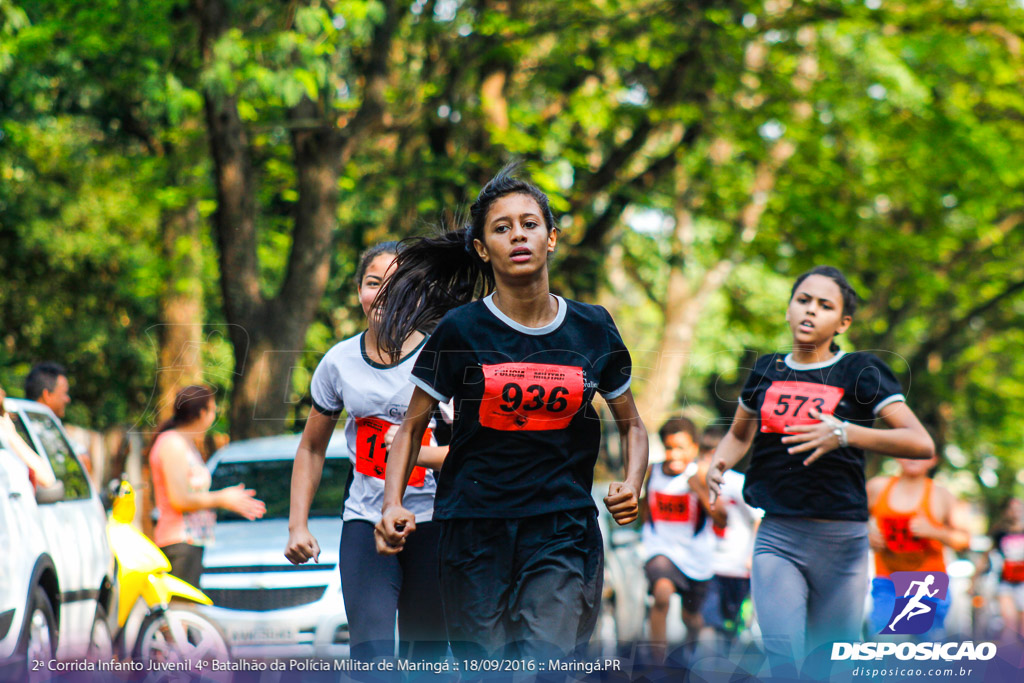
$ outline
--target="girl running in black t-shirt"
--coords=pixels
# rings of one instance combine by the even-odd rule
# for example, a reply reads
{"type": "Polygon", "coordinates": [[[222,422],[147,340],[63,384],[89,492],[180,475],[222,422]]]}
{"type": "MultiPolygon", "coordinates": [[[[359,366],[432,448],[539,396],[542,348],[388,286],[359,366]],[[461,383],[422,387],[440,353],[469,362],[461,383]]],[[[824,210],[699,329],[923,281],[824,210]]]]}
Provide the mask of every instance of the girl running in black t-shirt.
{"type": "Polygon", "coordinates": [[[752,592],[758,618],[773,667],[789,664],[826,642],[858,640],[867,588],[868,516],[864,469],[864,449],[904,458],[928,458],[935,452],[933,442],[905,401],[902,390],[889,368],[872,353],[843,353],[832,339],[849,329],[858,297],[839,270],[820,266],[797,278],[786,315],[793,337],[793,352],[759,357],[747,381],[730,430],[716,449],[707,484],[717,496],[725,473],[741,459],[753,441],[753,452],[744,487],[744,497],[751,506],[762,508],[766,515],[756,535],[752,572],[752,592]],[[872,428],[879,417],[890,429],[872,428]]]}
{"type": "Polygon", "coordinates": [[[436,403],[454,398],[455,418],[450,452],[439,475],[433,518],[441,523],[440,578],[446,625],[456,656],[469,659],[500,655],[543,660],[568,655],[590,639],[600,608],[604,551],[590,489],[601,436],[600,421],[591,403],[595,393],[602,393],[618,425],[626,464],[626,480],[612,484],[604,503],[620,525],[636,519],[639,493],[647,464],[647,435],[630,393],[630,357],[607,310],[550,294],[547,256],[554,251],[558,235],[547,197],[532,184],[516,178],[508,167],[484,187],[470,211],[471,225],[438,238],[418,240],[400,254],[398,269],[382,293],[382,346],[392,355],[407,329],[420,329],[449,309],[493,288],[494,294],[451,310],[440,320],[416,363],[411,380],[417,387],[391,450],[381,522],[377,526],[379,552],[399,553],[416,527],[413,515],[400,504],[424,429],[436,403]]]}

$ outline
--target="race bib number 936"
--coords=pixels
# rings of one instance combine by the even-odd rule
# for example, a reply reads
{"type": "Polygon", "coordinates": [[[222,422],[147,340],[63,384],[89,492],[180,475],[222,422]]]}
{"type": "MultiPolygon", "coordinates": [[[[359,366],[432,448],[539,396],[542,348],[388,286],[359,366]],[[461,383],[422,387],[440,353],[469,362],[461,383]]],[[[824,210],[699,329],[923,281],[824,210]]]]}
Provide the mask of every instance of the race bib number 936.
{"type": "Polygon", "coordinates": [[[504,431],[532,431],[564,429],[568,427],[573,417],[582,405],[584,396],[583,370],[579,367],[531,363],[504,363],[482,366],[485,381],[483,398],[480,407],[480,424],[484,427],[504,431]]]}

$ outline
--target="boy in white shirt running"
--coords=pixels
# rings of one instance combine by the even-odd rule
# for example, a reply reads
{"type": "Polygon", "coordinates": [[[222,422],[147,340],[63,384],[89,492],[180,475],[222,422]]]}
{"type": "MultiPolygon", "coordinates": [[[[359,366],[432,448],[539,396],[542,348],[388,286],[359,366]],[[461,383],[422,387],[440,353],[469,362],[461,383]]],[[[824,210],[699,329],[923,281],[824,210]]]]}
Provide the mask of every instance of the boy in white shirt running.
{"type": "Polygon", "coordinates": [[[679,593],[683,602],[682,618],[686,628],[685,650],[692,647],[703,625],[701,610],[712,574],[712,557],[714,549],[713,522],[725,525],[726,513],[711,510],[708,490],[704,478],[707,466],[701,469],[696,461],[699,439],[695,424],[685,417],[675,417],[665,423],[658,432],[666,449],[666,459],[662,464],[653,466],[649,472],[644,509],[646,513],[642,534],[647,559],[645,570],[653,600],[649,615],[650,636],[652,653],[657,662],[664,661],[666,649],[667,614],[671,595],[679,593]]]}

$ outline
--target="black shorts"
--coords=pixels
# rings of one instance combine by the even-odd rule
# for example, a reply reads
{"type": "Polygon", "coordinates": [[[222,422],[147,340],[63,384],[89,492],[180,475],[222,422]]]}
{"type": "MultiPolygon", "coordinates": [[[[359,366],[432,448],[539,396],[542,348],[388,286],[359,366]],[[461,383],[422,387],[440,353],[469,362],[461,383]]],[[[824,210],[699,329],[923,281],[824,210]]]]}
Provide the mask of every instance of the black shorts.
{"type": "Polygon", "coordinates": [[[727,577],[715,575],[709,583],[709,589],[703,611],[704,620],[706,624],[726,633],[735,633],[738,626],[738,616],[743,603],[750,592],[750,578],[727,577]]]}
{"type": "Polygon", "coordinates": [[[649,584],[649,594],[653,594],[654,585],[660,578],[668,579],[674,584],[676,591],[682,597],[684,610],[690,613],[700,613],[703,604],[708,590],[709,580],[700,581],[692,579],[684,574],[669,558],[663,555],[656,555],[646,562],[644,570],[649,584]]]}
{"type": "Polygon", "coordinates": [[[202,571],[202,561],[204,546],[193,545],[186,543],[176,543],[161,548],[171,564],[171,574],[176,577],[198,588],[202,571]]]}
{"type": "Polygon", "coordinates": [[[603,544],[595,509],[579,509],[515,519],[443,519],[439,551],[439,573],[444,614],[453,653],[461,660],[501,656],[545,661],[574,654],[588,643],[600,612],[603,581],[603,544]]]}

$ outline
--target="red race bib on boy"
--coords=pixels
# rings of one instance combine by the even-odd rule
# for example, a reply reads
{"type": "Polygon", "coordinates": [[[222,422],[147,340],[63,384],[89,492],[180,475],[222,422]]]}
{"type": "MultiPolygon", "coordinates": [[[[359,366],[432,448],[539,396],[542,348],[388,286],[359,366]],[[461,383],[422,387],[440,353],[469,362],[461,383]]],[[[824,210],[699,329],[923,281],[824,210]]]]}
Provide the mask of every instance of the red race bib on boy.
{"type": "Polygon", "coordinates": [[[584,396],[583,370],[579,367],[530,363],[504,363],[482,366],[485,381],[479,416],[480,426],[503,431],[533,431],[566,429],[582,405],[584,396]]]}
{"type": "Polygon", "coordinates": [[[673,495],[657,492],[650,493],[649,507],[652,520],[658,522],[669,522],[682,523],[689,522],[694,516],[695,499],[689,494],[673,495]]]}
{"type": "MultiPolygon", "coordinates": [[[[385,435],[393,424],[379,418],[355,418],[357,430],[356,441],[356,471],[361,474],[384,480],[386,471],[387,451],[385,441],[385,435]]],[[[426,468],[419,466],[415,466],[407,484],[413,487],[422,487],[425,483],[426,468]]],[[[429,446],[432,432],[428,427],[421,442],[421,446],[429,446]]]]}
{"type": "Polygon", "coordinates": [[[766,391],[761,409],[761,432],[788,434],[787,427],[816,424],[819,420],[809,417],[809,411],[815,410],[828,415],[832,414],[844,394],[844,388],[811,382],[789,381],[774,381],[766,391]]]}
{"type": "Polygon", "coordinates": [[[1009,583],[1019,583],[1024,582],[1024,534],[1012,534],[1003,538],[1000,543],[1000,548],[1004,556],[1002,575],[1003,580],[1009,583]]]}

